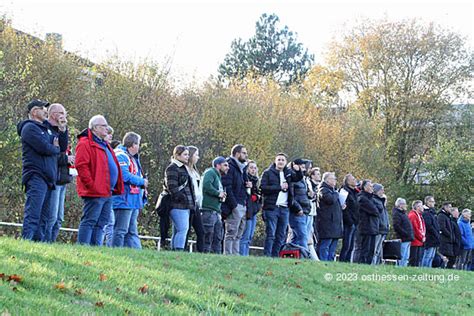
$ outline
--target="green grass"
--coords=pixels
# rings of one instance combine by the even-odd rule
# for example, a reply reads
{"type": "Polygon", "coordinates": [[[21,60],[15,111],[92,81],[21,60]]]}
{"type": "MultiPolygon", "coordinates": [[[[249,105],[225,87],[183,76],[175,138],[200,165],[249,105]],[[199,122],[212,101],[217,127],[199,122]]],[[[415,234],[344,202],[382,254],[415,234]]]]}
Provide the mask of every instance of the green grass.
{"type": "Polygon", "coordinates": [[[397,315],[416,314],[451,314],[472,315],[474,311],[474,274],[469,272],[428,269],[397,268],[392,266],[380,266],[376,267],[346,264],[274,259],[255,257],[246,258],[143,250],[97,248],[60,244],[50,245],[16,240],[2,236],[0,240],[0,272],[6,275],[0,282],[0,314],[6,312],[12,315],[35,314],[130,314],[134,315],[157,314],[281,314],[288,315],[393,314],[397,315]],[[381,275],[436,277],[438,281],[370,281],[365,278],[373,274],[381,275]],[[7,277],[13,274],[22,276],[21,282],[8,281],[7,277]],[[145,294],[138,290],[145,284],[149,287],[145,294]],[[329,272],[334,276],[331,282],[324,278],[329,272]],[[107,278],[101,282],[99,275],[104,274],[107,278]],[[447,280],[455,275],[459,280],[447,280]],[[359,280],[338,280],[342,278],[355,279],[359,280]]]}

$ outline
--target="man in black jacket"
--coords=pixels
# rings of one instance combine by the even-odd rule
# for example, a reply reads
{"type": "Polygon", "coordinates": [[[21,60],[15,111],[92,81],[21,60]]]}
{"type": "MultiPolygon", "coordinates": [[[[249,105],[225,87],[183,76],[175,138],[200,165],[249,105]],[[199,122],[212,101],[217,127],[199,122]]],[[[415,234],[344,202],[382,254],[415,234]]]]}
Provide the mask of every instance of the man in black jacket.
{"type": "Polygon", "coordinates": [[[414,233],[412,225],[406,213],[407,209],[407,204],[405,199],[401,198],[397,198],[395,203],[395,207],[392,211],[392,223],[395,234],[397,238],[401,240],[401,260],[398,261],[398,266],[407,267],[410,255],[410,249],[411,243],[414,239],[414,233]]]}
{"type": "Polygon", "coordinates": [[[264,252],[265,256],[277,257],[281,247],[284,243],[286,236],[289,219],[289,206],[292,205],[293,197],[289,189],[289,185],[293,182],[299,181],[304,177],[298,165],[294,165],[294,172],[286,166],[287,162],[287,156],[283,153],[278,153],[273,164],[263,172],[261,180],[261,189],[263,197],[263,214],[266,227],[266,236],[264,248],[264,252]]]}
{"type": "Polygon", "coordinates": [[[425,205],[423,206],[424,208],[422,215],[425,222],[426,232],[426,239],[424,245],[424,249],[421,264],[422,267],[432,267],[432,263],[437,249],[440,245],[440,229],[436,215],[435,204],[435,200],[433,196],[426,196],[424,200],[425,205]]]}
{"type": "Polygon", "coordinates": [[[451,213],[452,207],[450,202],[444,202],[442,208],[439,212],[437,216],[437,220],[439,225],[440,233],[440,245],[439,252],[448,259],[447,268],[452,269],[454,265],[455,261],[454,247],[455,237],[451,220],[451,213]]]}
{"type": "Polygon", "coordinates": [[[240,255],[240,240],[245,229],[246,219],[246,209],[248,196],[247,192],[247,188],[251,189],[252,183],[248,181],[246,169],[246,163],[248,156],[246,148],[242,144],[237,144],[232,148],[231,155],[227,160],[229,167],[228,173],[222,176],[222,184],[226,191],[227,195],[226,200],[221,207],[222,211],[222,215],[225,221],[224,254],[233,255],[240,255]]]}
{"type": "Polygon", "coordinates": [[[44,231],[40,226],[41,222],[45,222],[48,217],[50,195],[55,186],[57,175],[57,157],[60,151],[58,138],[53,136],[53,132],[44,123],[46,119],[46,108],[50,103],[39,100],[33,100],[27,106],[29,119],[19,123],[17,127],[18,135],[20,135],[22,144],[22,160],[23,164],[22,175],[22,183],[25,187],[26,197],[23,226],[22,238],[29,240],[44,241],[44,231]]]}
{"type": "Polygon", "coordinates": [[[356,178],[351,174],[347,174],[344,178],[344,184],[340,191],[345,190],[348,194],[345,202],[346,206],[343,210],[343,220],[344,230],[343,243],[339,259],[339,261],[344,262],[349,262],[351,258],[352,251],[353,251],[356,229],[356,227],[359,221],[359,203],[357,197],[358,192],[356,190],[356,178]]]}
{"type": "Polygon", "coordinates": [[[46,222],[41,225],[44,229],[45,242],[54,242],[59,234],[59,229],[64,219],[64,205],[66,189],[66,184],[72,182],[72,177],[69,173],[69,163],[74,163],[74,156],[70,155],[68,156],[66,152],[68,148],[67,114],[63,105],[57,103],[53,103],[48,108],[48,120],[43,123],[53,132],[53,135],[59,139],[60,153],[58,156],[58,174],[55,189],[51,191],[51,196],[49,202],[50,211],[46,222]]]}
{"type": "Polygon", "coordinates": [[[362,183],[362,192],[359,194],[358,199],[360,206],[360,217],[356,236],[354,253],[360,254],[358,256],[354,256],[353,261],[360,263],[371,264],[373,259],[375,247],[375,238],[379,231],[379,212],[373,201],[373,186],[371,180],[365,179],[362,183]]]}
{"type": "MultiPolygon", "coordinates": [[[[462,237],[458,222],[459,216],[460,215],[458,207],[453,207],[451,211],[451,224],[453,229],[454,237],[453,249],[454,259],[455,264],[458,260],[458,259],[462,252],[462,237]]],[[[461,268],[457,265],[456,265],[455,269],[459,269],[461,268]]]]}

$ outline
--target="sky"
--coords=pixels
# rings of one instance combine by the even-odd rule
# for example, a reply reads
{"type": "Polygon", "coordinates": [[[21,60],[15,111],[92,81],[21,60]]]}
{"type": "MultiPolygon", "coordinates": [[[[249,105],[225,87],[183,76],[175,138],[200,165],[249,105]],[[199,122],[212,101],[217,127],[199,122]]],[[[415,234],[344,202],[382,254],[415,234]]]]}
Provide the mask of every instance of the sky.
{"type": "Polygon", "coordinates": [[[321,62],[328,43],[345,29],[365,18],[399,20],[415,18],[427,23],[434,22],[466,37],[470,46],[474,48],[474,1],[445,1],[407,0],[391,1],[314,1],[262,0],[222,1],[184,0],[126,1],[120,0],[50,1],[0,0],[0,14],[10,19],[15,28],[42,38],[50,32],[63,34],[63,48],[99,63],[113,56],[134,61],[148,59],[170,67],[171,74],[178,83],[202,82],[217,73],[217,68],[229,51],[232,40],[237,38],[248,39],[255,33],[255,21],[264,13],[275,13],[280,19],[280,23],[297,33],[298,39],[315,56],[316,62],[321,62]]]}

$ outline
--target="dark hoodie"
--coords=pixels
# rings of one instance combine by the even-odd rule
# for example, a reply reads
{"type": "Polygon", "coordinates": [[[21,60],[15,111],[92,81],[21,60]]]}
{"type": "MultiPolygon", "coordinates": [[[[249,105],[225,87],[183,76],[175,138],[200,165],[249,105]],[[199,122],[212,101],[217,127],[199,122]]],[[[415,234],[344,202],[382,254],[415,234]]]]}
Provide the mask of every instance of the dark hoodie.
{"type": "Polygon", "coordinates": [[[22,183],[24,186],[33,175],[37,175],[43,178],[50,188],[54,187],[57,180],[57,173],[58,163],[57,159],[60,152],[60,148],[53,145],[54,135],[53,131],[44,124],[33,120],[26,120],[21,122],[17,126],[17,130],[18,134],[21,138],[22,146],[22,161],[23,165],[22,174],[22,183]]]}

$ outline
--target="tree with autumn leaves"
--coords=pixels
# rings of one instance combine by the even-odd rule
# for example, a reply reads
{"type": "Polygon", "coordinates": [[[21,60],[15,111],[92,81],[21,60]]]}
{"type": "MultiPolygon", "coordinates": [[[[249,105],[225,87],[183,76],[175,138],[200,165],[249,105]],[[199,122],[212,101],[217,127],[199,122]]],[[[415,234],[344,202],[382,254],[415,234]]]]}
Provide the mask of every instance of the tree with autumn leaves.
{"type": "MultiPolygon", "coordinates": [[[[472,202],[465,191],[460,195],[454,183],[470,183],[474,177],[472,162],[472,111],[463,112],[461,124],[452,103],[466,104],[473,97],[469,85],[473,76],[473,55],[464,38],[448,30],[414,21],[366,21],[342,34],[327,50],[325,59],[313,65],[297,76],[299,80],[283,85],[276,75],[249,73],[225,86],[218,82],[208,81],[202,88],[176,89],[162,66],[145,60],[137,65],[114,58],[102,65],[92,65],[72,54],[62,52],[53,46],[16,32],[6,20],[2,18],[0,26],[0,101],[2,108],[0,123],[0,177],[1,221],[21,222],[23,197],[19,176],[21,167],[18,137],[14,126],[23,117],[25,105],[33,96],[64,104],[69,112],[71,135],[86,127],[89,118],[98,113],[103,114],[115,129],[116,139],[131,129],[142,135],[142,163],[150,179],[150,201],[154,201],[161,188],[164,169],[168,163],[173,147],[179,143],[197,146],[202,154],[200,168],[205,170],[215,156],[228,154],[235,143],[244,143],[261,171],[269,165],[276,152],[285,151],[293,158],[302,157],[311,159],[324,170],[335,171],[340,179],[349,171],[358,177],[371,178],[386,185],[389,196],[393,199],[400,195],[410,199],[426,193],[443,191],[446,197],[454,197],[453,202],[466,207],[472,202]],[[421,187],[416,185],[415,173],[428,170],[432,177],[431,186],[421,187]],[[448,131],[451,143],[447,144],[440,134],[448,131]],[[447,165],[452,172],[440,172],[447,165]],[[128,119],[131,112],[135,113],[133,122],[128,119]],[[457,150],[454,157],[452,147],[457,150]]],[[[66,199],[66,227],[77,227],[80,217],[80,202],[71,186],[66,199]]],[[[157,219],[150,205],[140,218],[140,233],[157,235],[157,219]]],[[[278,19],[273,18],[258,22],[267,31],[278,19]]]]}

